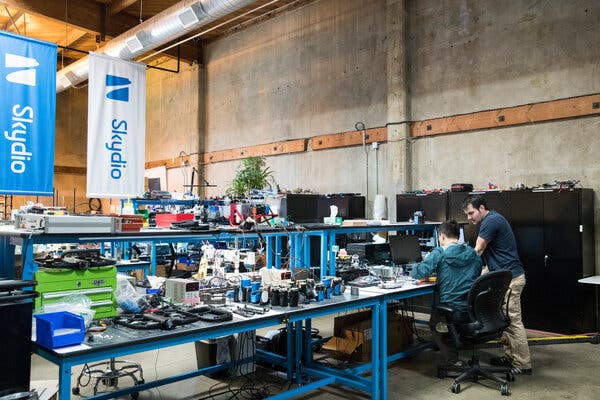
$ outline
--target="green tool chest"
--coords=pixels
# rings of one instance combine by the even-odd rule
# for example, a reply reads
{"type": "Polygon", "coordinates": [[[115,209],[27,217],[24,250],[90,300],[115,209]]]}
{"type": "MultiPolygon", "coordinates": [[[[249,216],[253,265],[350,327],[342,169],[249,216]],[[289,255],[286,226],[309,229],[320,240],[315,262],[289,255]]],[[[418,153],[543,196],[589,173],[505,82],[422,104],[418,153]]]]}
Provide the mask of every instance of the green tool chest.
{"type": "Polygon", "coordinates": [[[38,308],[44,305],[61,301],[66,296],[72,294],[83,294],[90,298],[92,302],[92,308],[95,312],[94,319],[115,316],[116,314],[116,302],[115,295],[117,278],[116,277],[117,269],[113,266],[106,267],[95,267],[83,270],[62,269],[40,268],[34,275],[34,279],[38,282],[35,290],[39,292],[40,296],[35,299],[35,307],[38,308]]]}

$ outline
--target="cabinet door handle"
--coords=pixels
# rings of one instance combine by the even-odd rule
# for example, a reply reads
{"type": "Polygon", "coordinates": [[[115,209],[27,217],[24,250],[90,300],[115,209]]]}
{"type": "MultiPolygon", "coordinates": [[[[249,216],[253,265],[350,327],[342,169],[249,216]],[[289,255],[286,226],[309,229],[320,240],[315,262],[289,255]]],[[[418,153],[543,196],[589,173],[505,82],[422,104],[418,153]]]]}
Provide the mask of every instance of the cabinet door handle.
{"type": "Polygon", "coordinates": [[[548,255],[544,255],[544,267],[547,267],[548,263],[549,256],[548,255]]]}

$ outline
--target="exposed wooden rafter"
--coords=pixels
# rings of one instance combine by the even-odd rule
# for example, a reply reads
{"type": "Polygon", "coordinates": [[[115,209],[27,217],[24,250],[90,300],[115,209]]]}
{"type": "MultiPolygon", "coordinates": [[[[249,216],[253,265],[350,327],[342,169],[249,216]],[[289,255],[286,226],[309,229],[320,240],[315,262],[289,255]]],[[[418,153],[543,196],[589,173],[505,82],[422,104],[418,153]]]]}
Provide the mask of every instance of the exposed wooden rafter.
{"type": "Polygon", "coordinates": [[[9,14],[7,8],[7,13],[12,19],[7,22],[1,27],[0,28],[2,30],[8,31],[12,28],[11,27],[16,29],[15,25],[18,25],[18,20],[23,16],[24,12],[20,10],[13,14],[9,14]]]}
{"type": "Polygon", "coordinates": [[[110,1],[109,6],[108,13],[109,15],[113,15],[117,14],[128,7],[136,2],[138,0],[115,0],[111,2],[110,1]]]}

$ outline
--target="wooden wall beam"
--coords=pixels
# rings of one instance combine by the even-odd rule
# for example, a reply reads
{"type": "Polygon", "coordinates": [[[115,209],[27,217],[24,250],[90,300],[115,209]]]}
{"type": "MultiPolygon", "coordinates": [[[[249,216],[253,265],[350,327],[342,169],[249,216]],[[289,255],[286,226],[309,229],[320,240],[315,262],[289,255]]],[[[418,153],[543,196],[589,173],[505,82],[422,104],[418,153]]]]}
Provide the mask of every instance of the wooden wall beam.
{"type": "Polygon", "coordinates": [[[87,171],[87,167],[81,167],[67,166],[55,165],[54,168],[54,173],[59,174],[69,174],[82,175],[86,175],[87,171]]]}
{"type": "MultiPolygon", "coordinates": [[[[351,131],[341,133],[317,136],[310,138],[310,146],[312,150],[317,150],[362,145],[363,141],[363,131],[351,131]]],[[[366,143],[379,142],[387,142],[387,128],[383,127],[366,129],[366,143]]]]}
{"type": "Polygon", "coordinates": [[[179,156],[172,158],[146,162],[145,165],[145,169],[147,169],[164,166],[168,169],[171,168],[176,168],[181,167],[182,160],[186,166],[190,164],[190,156],[186,156],[180,157],[179,156]]]}
{"type": "Polygon", "coordinates": [[[306,151],[307,145],[307,139],[296,139],[287,141],[271,143],[267,144],[217,151],[205,153],[203,156],[203,163],[211,163],[241,159],[248,157],[256,157],[269,156],[302,152],[306,151]]]}
{"type": "Polygon", "coordinates": [[[411,136],[416,137],[444,134],[511,126],[523,124],[594,115],[600,115],[600,94],[550,101],[505,108],[439,118],[415,122],[411,124],[411,136]]]}

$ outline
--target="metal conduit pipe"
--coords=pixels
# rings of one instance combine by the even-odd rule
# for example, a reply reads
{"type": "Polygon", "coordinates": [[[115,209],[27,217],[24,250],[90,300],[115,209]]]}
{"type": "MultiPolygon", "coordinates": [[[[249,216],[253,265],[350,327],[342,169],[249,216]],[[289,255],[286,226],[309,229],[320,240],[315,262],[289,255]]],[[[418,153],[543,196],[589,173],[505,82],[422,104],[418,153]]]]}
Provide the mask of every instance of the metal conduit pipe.
{"type": "MultiPolygon", "coordinates": [[[[130,60],[139,55],[163,45],[196,29],[225,16],[251,3],[255,0],[183,0],[108,42],[99,52],[107,55],[125,60],[130,60]]],[[[88,79],[89,67],[89,57],[86,56],[57,72],[57,94],[72,86],[83,82],[88,79]]]]}

